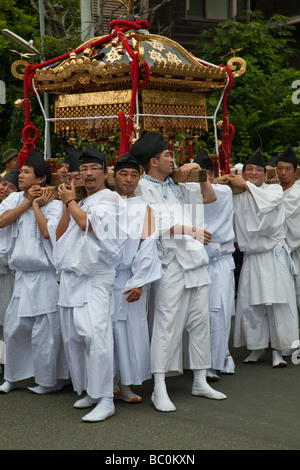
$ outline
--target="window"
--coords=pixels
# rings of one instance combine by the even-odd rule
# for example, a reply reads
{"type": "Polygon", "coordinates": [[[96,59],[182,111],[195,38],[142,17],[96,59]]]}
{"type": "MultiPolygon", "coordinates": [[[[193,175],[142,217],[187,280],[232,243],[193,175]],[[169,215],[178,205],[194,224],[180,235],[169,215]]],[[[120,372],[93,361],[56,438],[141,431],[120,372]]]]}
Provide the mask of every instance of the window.
{"type": "Polygon", "coordinates": [[[237,13],[241,11],[245,11],[247,8],[250,9],[250,0],[186,0],[186,18],[192,20],[227,20],[234,17],[237,13]]]}
{"type": "Polygon", "coordinates": [[[229,19],[229,8],[230,0],[186,0],[186,7],[187,19],[199,20],[202,19],[208,19],[225,20],[229,19]]]}

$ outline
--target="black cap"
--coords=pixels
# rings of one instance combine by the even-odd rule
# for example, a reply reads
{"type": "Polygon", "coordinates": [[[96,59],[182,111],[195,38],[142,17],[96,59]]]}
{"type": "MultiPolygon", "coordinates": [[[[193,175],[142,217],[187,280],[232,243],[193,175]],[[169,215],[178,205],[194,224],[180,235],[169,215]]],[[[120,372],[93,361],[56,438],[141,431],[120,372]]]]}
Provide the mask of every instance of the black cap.
{"type": "Polygon", "coordinates": [[[141,166],[145,167],[149,163],[150,159],[154,157],[162,152],[167,149],[167,145],[163,138],[163,137],[160,133],[150,132],[145,132],[132,146],[129,152],[138,162],[141,166]]]}
{"type": "Polygon", "coordinates": [[[105,154],[99,151],[95,148],[93,146],[89,145],[81,151],[81,153],[79,156],[79,165],[90,163],[97,163],[102,164],[104,169],[106,166],[106,158],[105,154]]]}
{"type": "Polygon", "coordinates": [[[28,157],[24,164],[22,165],[28,166],[33,168],[36,176],[41,177],[45,176],[46,177],[45,182],[45,184],[49,185],[51,181],[52,175],[52,173],[49,165],[45,160],[42,154],[38,151],[34,150],[28,157]]]}
{"type": "Polygon", "coordinates": [[[276,162],[280,161],[293,164],[294,168],[297,168],[298,164],[298,159],[291,145],[290,145],[277,157],[276,162]]]}
{"type": "Polygon", "coordinates": [[[75,148],[70,151],[64,161],[69,164],[68,171],[68,172],[72,172],[79,171],[79,157],[80,157],[82,153],[82,149],[76,148],[75,148]]]}
{"type": "Polygon", "coordinates": [[[245,167],[248,165],[254,165],[262,167],[266,170],[266,165],[263,157],[262,152],[260,148],[258,148],[246,162],[244,165],[243,170],[244,172],[245,167]]]}
{"type": "Polygon", "coordinates": [[[117,171],[125,168],[129,168],[137,170],[139,173],[140,169],[140,166],[136,159],[129,153],[124,153],[126,154],[122,155],[116,163],[114,167],[114,173],[118,172],[117,171]]]}
{"type": "Polygon", "coordinates": [[[204,169],[211,171],[214,171],[214,165],[212,160],[209,155],[207,151],[203,150],[195,157],[194,162],[199,164],[203,170],[204,169]]]}

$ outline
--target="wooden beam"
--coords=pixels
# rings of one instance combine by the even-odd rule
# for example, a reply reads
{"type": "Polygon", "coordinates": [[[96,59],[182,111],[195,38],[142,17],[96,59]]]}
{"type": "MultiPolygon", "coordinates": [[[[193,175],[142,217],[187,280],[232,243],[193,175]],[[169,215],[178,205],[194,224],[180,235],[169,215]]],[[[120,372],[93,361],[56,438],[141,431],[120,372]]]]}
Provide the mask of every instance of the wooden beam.
{"type": "MultiPolygon", "coordinates": [[[[187,179],[183,179],[180,170],[177,169],[172,172],[172,177],[175,183],[180,183],[180,182],[184,183],[189,182],[203,182],[207,181],[207,175],[206,170],[200,169],[202,170],[192,170],[190,174],[187,179]]],[[[49,186],[53,193],[54,198],[56,199],[58,198],[58,194],[57,190],[60,183],[59,181],[59,177],[57,173],[53,173],[51,182],[50,186],[49,186]]],[[[76,199],[80,200],[86,197],[86,191],[84,186],[75,186],[76,194],[76,199]]],[[[108,171],[107,181],[108,185],[114,190],[114,172],[111,170],[108,171]]]]}

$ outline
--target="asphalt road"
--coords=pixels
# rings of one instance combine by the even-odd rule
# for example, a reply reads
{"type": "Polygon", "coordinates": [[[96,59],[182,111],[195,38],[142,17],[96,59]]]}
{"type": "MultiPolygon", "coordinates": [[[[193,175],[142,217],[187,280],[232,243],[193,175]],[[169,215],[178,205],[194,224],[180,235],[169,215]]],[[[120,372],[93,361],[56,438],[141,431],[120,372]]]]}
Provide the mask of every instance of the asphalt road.
{"type": "MultiPolygon", "coordinates": [[[[243,348],[231,350],[236,364],[236,374],[229,376],[221,375],[220,381],[212,385],[227,395],[227,400],[217,401],[191,396],[192,376],[190,371],[185,371],[184,375],[167,379],[169,395],[178,409],[174,413],[162,413],[155,410],[151,402],[152,380],[134,389],[144,397],[143,404],[131,405],[117,401],[115,415],[104,422],[98,423],[83,423],[80,418],[88,411],[74,409],[73,404],[78,398],[70,385],[56,393],[45,395],[36,395],[26,388],[35,384],[31,379],[20,383],[20,387],[7,394],[0,395],[0,450],[101,450],[102,459],[115,456],[117,451],[143,451],[175,451],[185,456],[185,451],[214,450],[300,450],[299,426],[300,418],[300,365],[296,365],[288,358],[288,367],[274,370],[271,365],[271,352],[267,351],[258,364],[246,364],[242,362],[248,352],[243,348]]],[[[0,376],[1,384],[4,376],[0,376]]]]}

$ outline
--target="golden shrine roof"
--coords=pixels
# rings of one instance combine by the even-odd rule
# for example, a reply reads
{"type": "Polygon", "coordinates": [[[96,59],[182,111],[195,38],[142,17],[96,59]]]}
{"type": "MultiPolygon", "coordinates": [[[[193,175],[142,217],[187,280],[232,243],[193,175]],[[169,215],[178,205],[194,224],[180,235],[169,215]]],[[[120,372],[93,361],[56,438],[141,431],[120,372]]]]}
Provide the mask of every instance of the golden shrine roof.
{"type": "MultiPolygon", "coordinates": [[[[97,47],[88,46],[102,37],[98,37],[84,44],[86,48],[81,54],[71,53],[68,59],[53,67],[37,69],[34,76],[35,85],[37,90],[55,93],[69,93],[111,90],[130,87],[131,82],[130,67],[130,58],[119,39],[115,38],[97,47]]],[[[129,31],[125,36],[134,51],[138,51],[141,76],[142,81],[143,67],[146,61],[149,68],[150,76],[145,88],[197,92],[224,88],[227,81],[226,68],[203,64],[177,43],[167,37],[133,31],[129,31]]]]}

